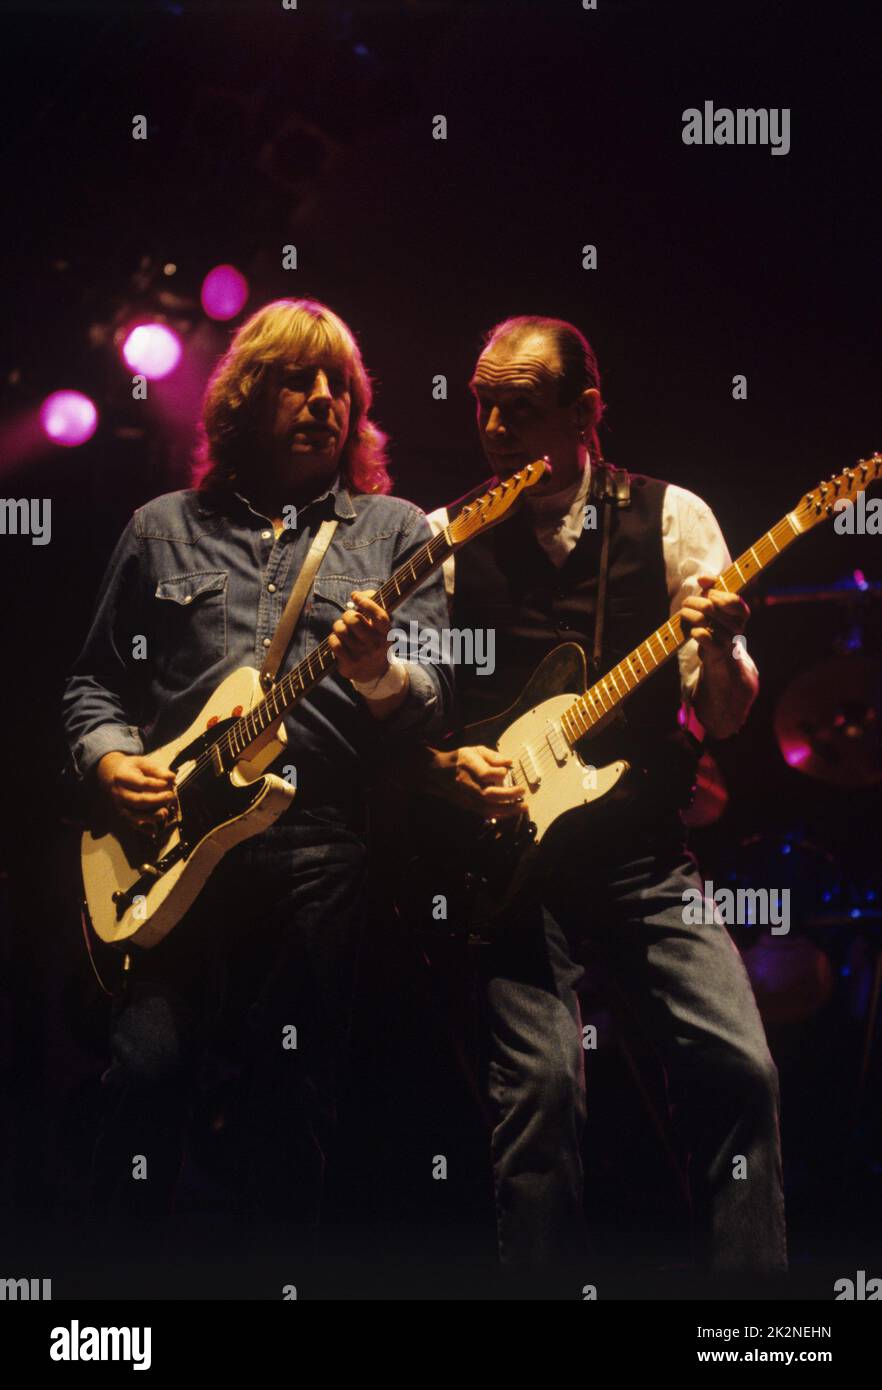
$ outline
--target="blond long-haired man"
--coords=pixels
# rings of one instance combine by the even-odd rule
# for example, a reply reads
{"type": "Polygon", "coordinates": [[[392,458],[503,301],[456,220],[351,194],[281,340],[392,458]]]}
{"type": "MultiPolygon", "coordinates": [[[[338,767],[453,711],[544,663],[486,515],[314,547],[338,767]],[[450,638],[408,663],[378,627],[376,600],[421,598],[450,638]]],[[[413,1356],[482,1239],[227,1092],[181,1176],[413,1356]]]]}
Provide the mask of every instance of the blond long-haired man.
{"type": "MultiPolygon", "coordinates": [[[[95,1203],[153,1217],[168,1210],[177,1173],[194,1066],[217,1024],[235,1019],[247,1066],[248,1205],[278,1228],[285,1220],[315,1226],[345,1053],[354,968],[364,904],[365,829],[362,797],[371,768],[399,735],[423,734],[445,715],[451,673],[442,661],[387,660],[388,616],[369,595],[431,535],[421,510],[389,494],[385,436],[370,417],[371,383],[353,333],[332,310],[311,300],[282,300],[266,305],[240,328],[206,389],[194,487],[158,497],[136,510],[111,558],[85,644],[65,686],[64,725],[76,774],[122,819],[148,829],[168,813],[172,777],[149,753],[185,728],[223,677],[241,665],[259,666],[322,519],[338,523],[281,670],[289,669],[326,636],[338,652],[338,668],[288,717],[286,762],[296,767],[298,795],[282,820],[228,855],[189,914],[159,946],[135,958],[127,989],[114,1008],[106,1113],[95,1156],[95,1203]],[[133,1181],[134,1155],[144,1156],[147,1181],[133,1181]],[[132,656],[137,636],[146,638],[146,660],[132,656]]],[[[441,627],[446,619],[443,580],[436,574],[397,610],[406,631],[441,627]]]]}

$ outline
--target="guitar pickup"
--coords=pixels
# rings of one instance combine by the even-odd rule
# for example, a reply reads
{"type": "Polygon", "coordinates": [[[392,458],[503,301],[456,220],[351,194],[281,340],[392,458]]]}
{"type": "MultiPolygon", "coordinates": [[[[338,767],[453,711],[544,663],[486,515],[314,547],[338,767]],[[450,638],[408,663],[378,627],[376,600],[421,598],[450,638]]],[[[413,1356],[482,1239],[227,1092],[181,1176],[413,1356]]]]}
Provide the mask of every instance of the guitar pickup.
{"type": "Polygon", "coordinates": [[[541,778],[533,752],[529,745],[523,745],[519,762],[519,766],[528,785],[532,790],[539,786],[541,778]]]}
{"type": "Polygon", "coordinates": [[[560,725],[550,720],[547,723],[546,741],[556,763],[560,766],[565,765],[568,759],[569,751],[560,725]]]}

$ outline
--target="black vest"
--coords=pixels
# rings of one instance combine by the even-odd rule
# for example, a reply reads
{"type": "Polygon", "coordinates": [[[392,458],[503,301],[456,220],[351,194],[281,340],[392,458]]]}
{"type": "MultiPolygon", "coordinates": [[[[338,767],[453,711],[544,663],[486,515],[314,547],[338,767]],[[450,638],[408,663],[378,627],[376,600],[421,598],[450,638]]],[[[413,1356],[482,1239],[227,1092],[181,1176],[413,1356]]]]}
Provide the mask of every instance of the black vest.
{"type": "MultiPolygon", "coordinates": [[[[481,676],[473,665],[457,667],[458,728],[498,713],[512,703],[539,662],[558,644],[572,640],[584,649],[591,677],[604,504],[596,503],[596,526],[583,530],[561,569],[554,566],[534,535],[528,505],[456,554],[452,627],[493,629],[495,633],[495,673],[481,676]]],[[[631,505],[612,509],[607,590],[600,675],[606,672],[670,617],[661,530],[665,482],[640,475],[631,475],[631,505]]],[[[624,725],[612,734],[621,752],[643,770],[643,800],[651,786],[654,807],[670,809],[685,803],[694,778],[696,742],[684,739],[676,720],[681,701],[678,663],[674,657],[626,701],[624,725]]]]}

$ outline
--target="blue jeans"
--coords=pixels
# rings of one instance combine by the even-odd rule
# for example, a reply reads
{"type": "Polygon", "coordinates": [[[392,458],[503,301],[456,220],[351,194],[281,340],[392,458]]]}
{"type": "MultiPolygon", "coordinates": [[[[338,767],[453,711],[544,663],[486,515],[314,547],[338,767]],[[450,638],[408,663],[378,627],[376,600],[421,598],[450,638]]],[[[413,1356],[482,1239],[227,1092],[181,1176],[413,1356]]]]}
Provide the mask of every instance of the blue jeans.
{"type": "Polygon", "coordinates": [[[327,1149],[335,1129],[337,1097],[346,1058],[357,951],[364,917],[365,845],[356,833],[302,810],[288,815],[226,856],[187,915],[155,949],[135,953],[128,987],[114,1003],[111,1043],[112,1063],[104,1078],[107,1104],[93,1163],[93,1208],[150,1220],[169,1211],[180,1166],[194,1069],[219,1024],[236,1015],[245,1071],[245,1127],[250,1158],[244,1191],[247,1210],[259,1219],[288,1219],[303,1228],[318,1222],[327,1149]],[[133,1179],[134,1156],[146,1159],[146,1179],[133,1179]]]}
{"type": "Polygon", "coordinates": [[[713,1271],[774,1274],[787,1268],[777,1078],[745,967],[726,929],[719,925],[690,926],[683,923],[683,891],[702,886],[696,865],[676,835],[645,843],[638,857],[603,865],[584,861],[581,874],[556,879],[553,887],[485,952],[485,992],[489,1031],[489,1090],[495,1116],[492,1155],[500,1255],[505,1265],[522,1269],[586,1254],[581,1143],[586,1114],[583,1044],[577,987],[584,970],[573,959],[586,939],[620,997],[657,1047],[666,1069],[672,1113],[691,1152],[690,1183],[694,1223],[702,1262],[713,1271]]]}

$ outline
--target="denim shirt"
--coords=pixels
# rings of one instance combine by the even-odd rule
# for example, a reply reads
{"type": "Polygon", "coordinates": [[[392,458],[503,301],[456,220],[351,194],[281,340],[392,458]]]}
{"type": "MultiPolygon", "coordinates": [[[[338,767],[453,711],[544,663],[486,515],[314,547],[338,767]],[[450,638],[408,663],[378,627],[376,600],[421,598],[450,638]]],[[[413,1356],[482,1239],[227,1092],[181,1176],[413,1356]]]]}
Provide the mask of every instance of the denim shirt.
{"type": "MultiPolygon", "coordinates": [[[[322,520],[335,515],[339,523],[319,569],[279,675],[291,668],[321,641],[344,611],[352,590],[376,588],[431,537],[425,515],[412,503],[386,496],[351,494],[337,480],[323,495],[298,511],[297,525],[275,538],[271,522],[238,494],[221,506],[199,490],[176,491],[156,498],[137,510],[120,538],[106,572],[85,644],[67,679],[63,697],[63,721],[75,773],[84,779],[106,752],[141,753],[161,746],[184,732],[220,681],[241,665],[260,668],[291,589],[322,520]]],[[[393,758],[398,733],[426,735],[442,724],[450,706],[453,674],[449,663],[407,660],[410,688],[401,706],[383,721],[376,720],[348,680],[334,672],[326,677],[284,718],[289,743],[279,762],[297,768],[297,805],[331,809],[335,819],[349,819],[360,798],[360,786],[384,755],[393,758]]],[[[423,627],[439,630],[448,622],[443,580],[437,570],[393,612],[392,624],[410,634],[423,627]]]]}

